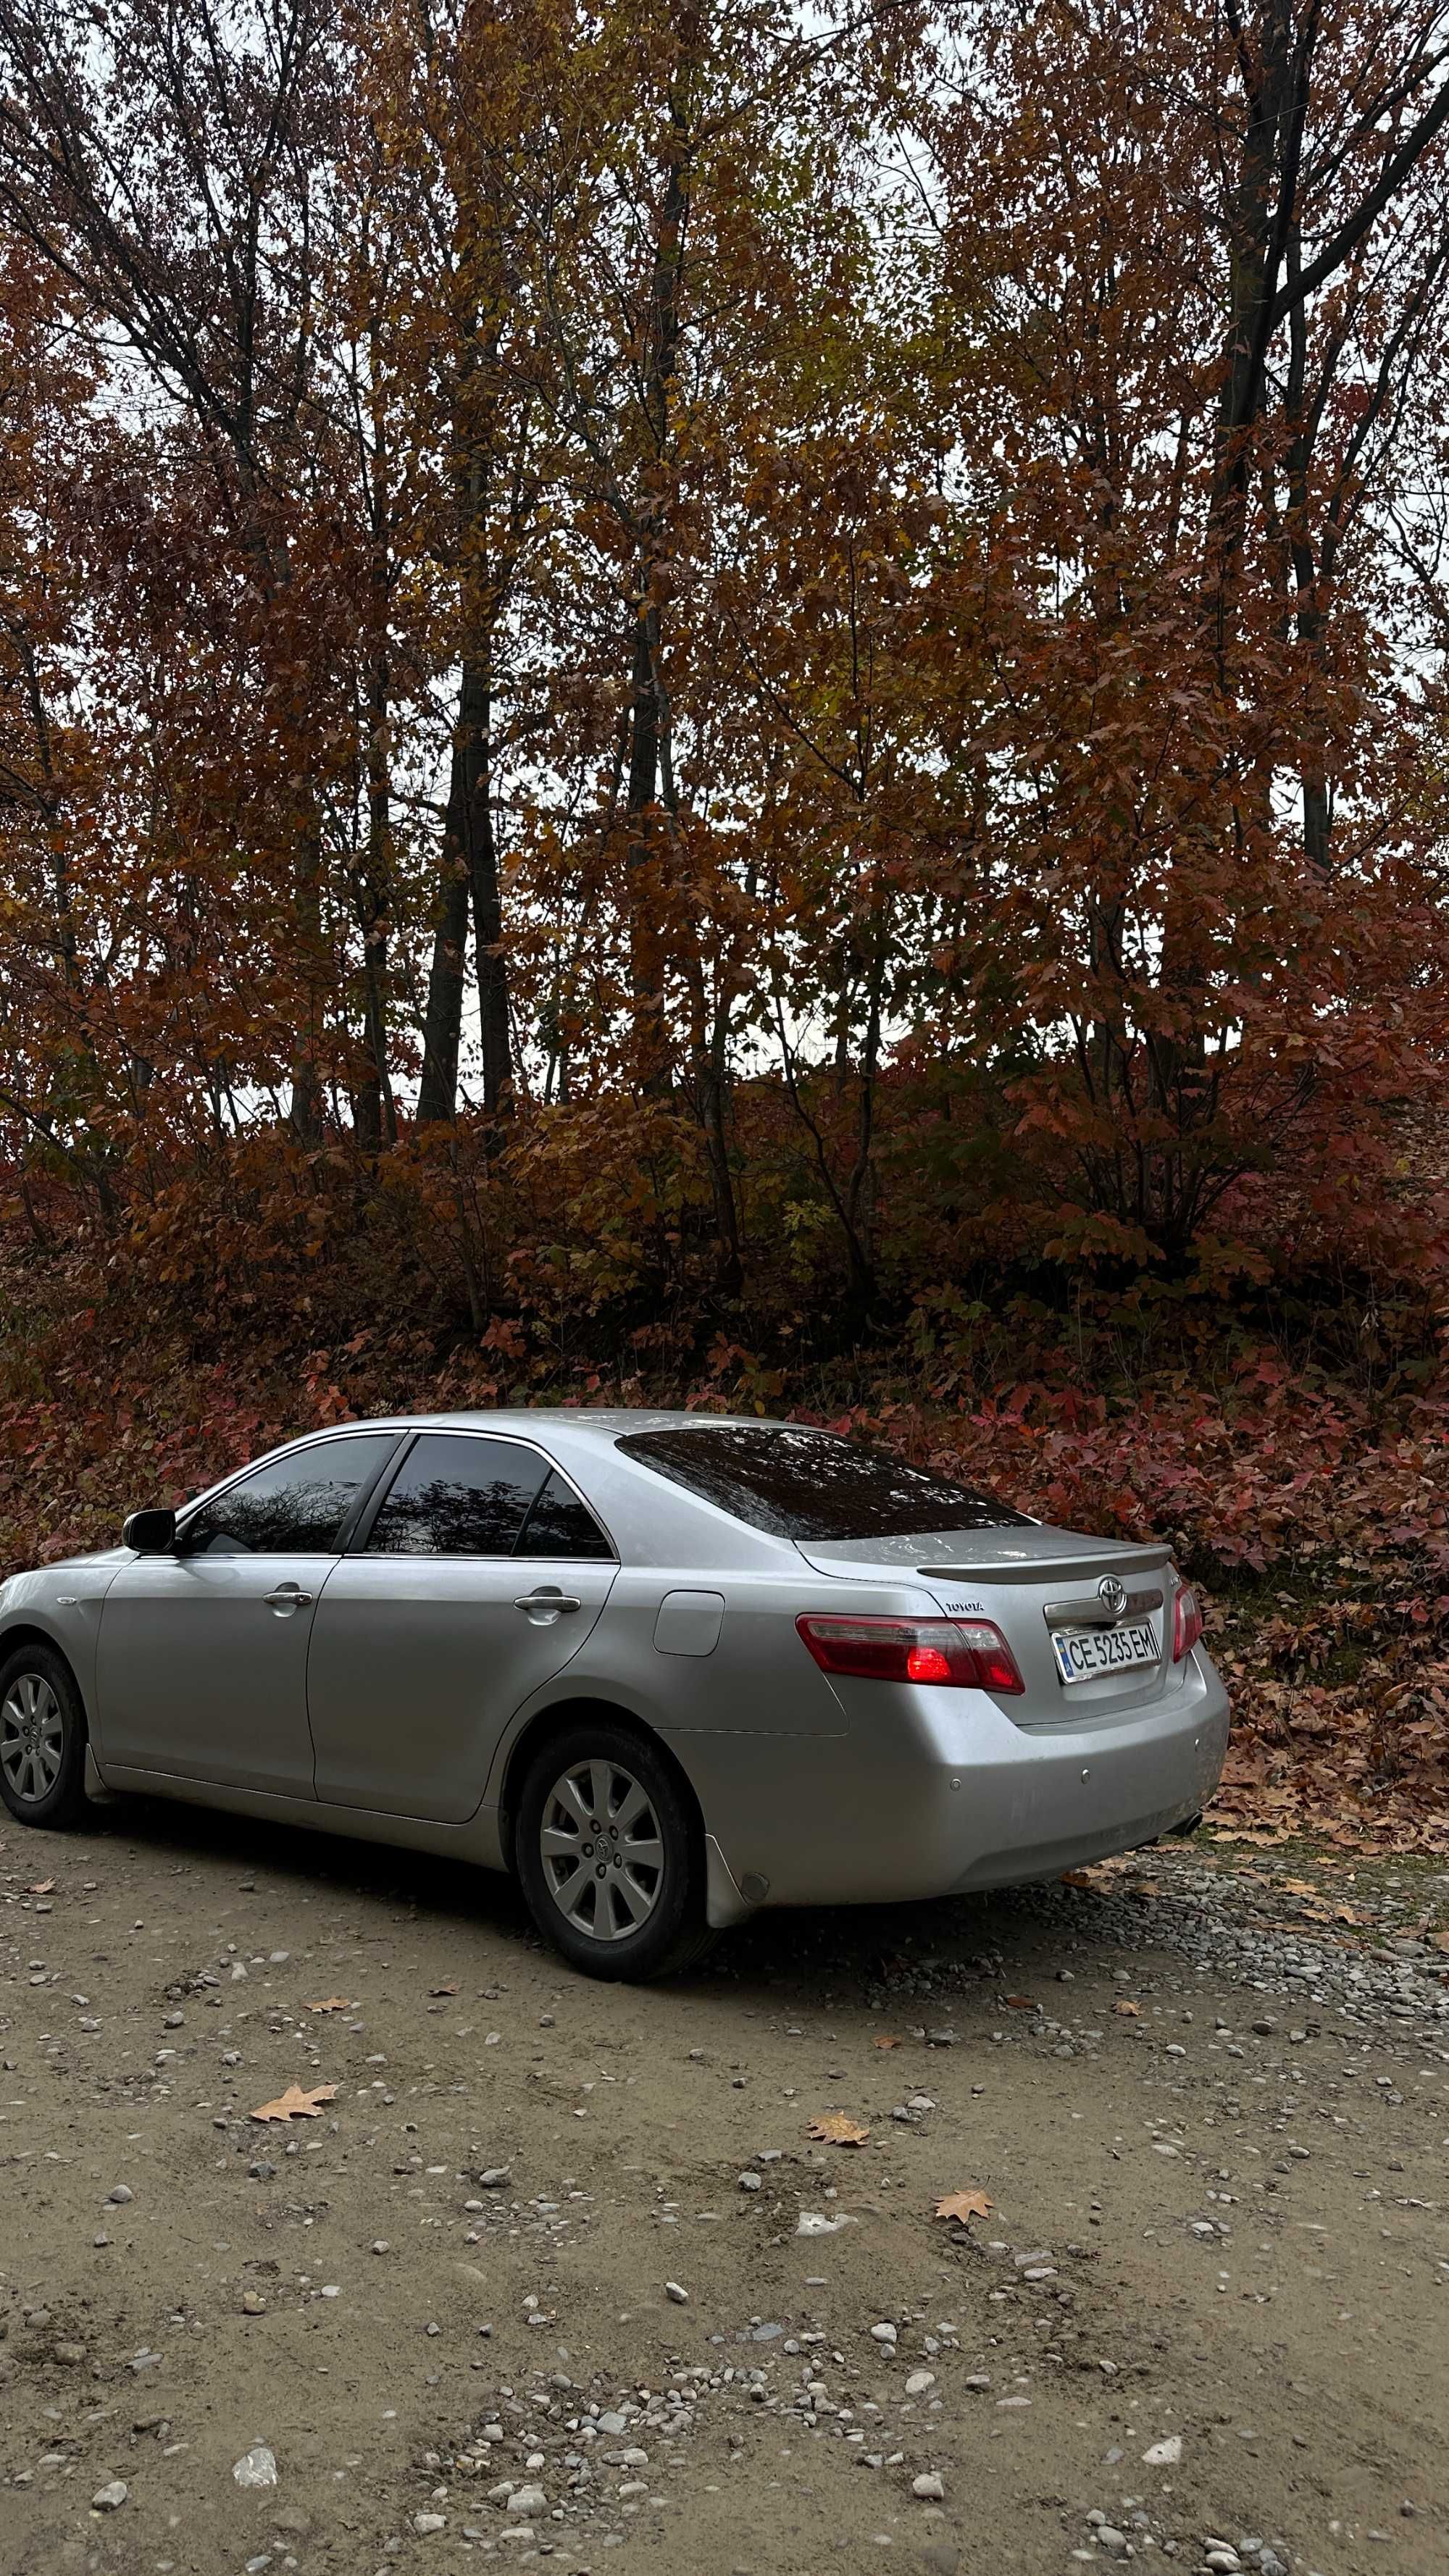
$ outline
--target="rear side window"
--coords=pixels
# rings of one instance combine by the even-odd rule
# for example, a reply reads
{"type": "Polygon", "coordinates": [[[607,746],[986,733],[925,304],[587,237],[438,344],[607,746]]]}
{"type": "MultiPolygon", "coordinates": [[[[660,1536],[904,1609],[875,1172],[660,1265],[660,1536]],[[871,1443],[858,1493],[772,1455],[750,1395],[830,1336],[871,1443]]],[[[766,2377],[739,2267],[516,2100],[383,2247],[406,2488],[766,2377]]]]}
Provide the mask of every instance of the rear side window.
{"type": "Polygon", "coordinates": [[[808,1426],[709,1426],[702,1424],[621,1436],[617,1448],[753,1527],[791,1540],[843,1541],[1028,1524],[1024,1516],[991,1496],[934,1475],[895,1456],[808,1426]]]}
{"type": "Polygon", "coordinates": [[[556,1470],[549,1475],[534,1502],[514,1552],[521,1556],[575,1559],[612,1560],[615,1551],[591,1513],[556,1470]]]}
{"type": "Polygon", "coordinates": [[[440,1556],[510,1556],[549,1473],[547,1461],[525,1444],[466,1434],[425,1433],[418,1438],[408,1452],[378,1512],[367,1543],[368,1553],[440,1556]]]}
{"type": "Polygon", "coordinates": [[[340,1532],[364,1488],[370,1485],[397,1442],[396,1432],[377,1435],[359,1435],[320,1442],[276,1460],[243,1477],[186,1520],[180,1545],[183,1554],[334,1553],[340,1532]]]}

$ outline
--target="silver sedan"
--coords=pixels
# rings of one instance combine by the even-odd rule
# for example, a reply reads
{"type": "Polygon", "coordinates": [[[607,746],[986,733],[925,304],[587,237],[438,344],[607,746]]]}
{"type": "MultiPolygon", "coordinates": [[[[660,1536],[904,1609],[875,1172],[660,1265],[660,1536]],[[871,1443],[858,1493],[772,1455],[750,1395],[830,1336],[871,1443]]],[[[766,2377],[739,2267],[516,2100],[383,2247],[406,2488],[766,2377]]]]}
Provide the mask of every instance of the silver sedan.
{"type": "Polygon", "coordinates": [[[993,1498],[836,1435],[798,1424],[674,1413],[553,1410],[419,1416],[341,1426],[277,1449],[184,1507],[133,1512],[118,1548],[12,1576],[0,1588],[0,1795],[20,1822],[63,1827],[99,1792],[144,1792],[413,1847],[516,1872],[536,1924],[576,1966],[599,1977],[645,1978],[683,1966],[722,1928],[769,1906],[930,1897],[1038,1877],[1155,1839],[1196,1819],[1218,1781],[1228,1738],[1228,1701],[1202,1645],[1199,1605],[1162,1545],[1097,1539],[1042,1525],[993,1498]]]}

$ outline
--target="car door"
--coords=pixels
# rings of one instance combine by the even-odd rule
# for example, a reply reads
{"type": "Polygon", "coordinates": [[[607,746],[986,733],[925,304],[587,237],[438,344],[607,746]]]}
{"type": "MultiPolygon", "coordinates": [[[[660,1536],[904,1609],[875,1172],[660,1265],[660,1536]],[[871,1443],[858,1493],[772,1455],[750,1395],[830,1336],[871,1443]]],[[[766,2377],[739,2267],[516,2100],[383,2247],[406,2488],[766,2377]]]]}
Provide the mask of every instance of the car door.
{"type": "Polygon", "coordinates": [[[450,1823],[466,1821],[481,1801],[494,1748],[514,1709],[576,1654],[597,1618],[617,1571],[613,1548],[593,1514],[561,1473],[529,1443],[483,1432],[419,1432],[366,1525],[331,1578],[315,1615],[307,1677],[318,1798],[328,1803],[450,1823]]]}
{"type": "Polygon", "coordinates": [[[313,1752],[307,1719],[306,1666],[315,1606],[338,1560],[341,1538],[403,1437],[395,1432],[334,1434],[285,1453],[242,1476],[182,1519],[174,1549],[166,1554],[138,1556],[120,1568],[100,1614],[96,1689],[101,1759],[110,1768],[305,1798],[313,1797],[313,1752]]]}

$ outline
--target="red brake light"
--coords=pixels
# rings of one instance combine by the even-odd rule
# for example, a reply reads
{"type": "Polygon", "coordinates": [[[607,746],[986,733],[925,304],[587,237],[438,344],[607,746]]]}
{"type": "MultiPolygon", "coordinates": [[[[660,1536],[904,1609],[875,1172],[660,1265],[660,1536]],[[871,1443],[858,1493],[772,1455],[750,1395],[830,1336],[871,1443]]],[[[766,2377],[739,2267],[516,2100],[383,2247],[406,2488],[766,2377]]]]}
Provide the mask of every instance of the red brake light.
{"type": "Polygon", "coordinates": [[[943,1618],[912,1619],[825,1614],[799,1616],[796,1628],[818,1666],[827,1673],[858,1678],[876,1678],[982,1689],[1001,1694],[1022,1694],[1025,1686],[1008,1643],[994,1624],[986,1621],[955,1621],[943,1618]]]}
{"type": "Polygon", "coordinates": [[[1174,1610],[1173,1662],[1182,1660],[1203,1635],[1204,1619],[1196,1593],[1192,1588],[1184,1586],[1177,1591],[1174,1610]]]}
{"type": "Polygon", "coordinates": [[[927,1683],[950,1683],[951,1670],[948,1656],[937,1645],[916,1645],[907,1651],[907,1676],[910,1680],[927,1683]]]}

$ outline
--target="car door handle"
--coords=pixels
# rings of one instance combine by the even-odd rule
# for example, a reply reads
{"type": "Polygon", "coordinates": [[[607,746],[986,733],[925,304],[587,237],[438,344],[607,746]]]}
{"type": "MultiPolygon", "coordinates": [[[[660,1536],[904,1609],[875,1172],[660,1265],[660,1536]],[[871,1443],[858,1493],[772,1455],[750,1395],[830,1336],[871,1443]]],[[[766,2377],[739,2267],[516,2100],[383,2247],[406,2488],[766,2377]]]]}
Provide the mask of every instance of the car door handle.
{"type": "Polygon", "coordinates": [[[539,1590],[530,1594],[516,1597],[513,1606],[525,1611],[537,1624],[543,1616],[553,1617],[560,1613],[577,1612],[583,1607],[580,1598],[549,1590],[539,1590]]]}
{"type": "Polygon", "coordinates": [[[314,1598],[313,1594],[293,1583],[285,1583],[264,1597],[265,1605],[277,1615],[286,1615],[301,1607],[310,1605],[314,1598]]]}

